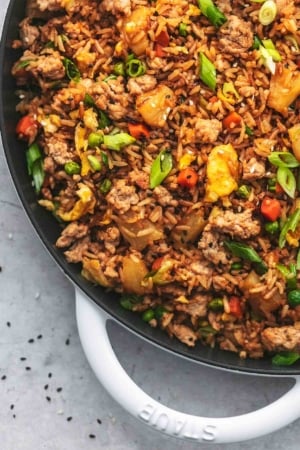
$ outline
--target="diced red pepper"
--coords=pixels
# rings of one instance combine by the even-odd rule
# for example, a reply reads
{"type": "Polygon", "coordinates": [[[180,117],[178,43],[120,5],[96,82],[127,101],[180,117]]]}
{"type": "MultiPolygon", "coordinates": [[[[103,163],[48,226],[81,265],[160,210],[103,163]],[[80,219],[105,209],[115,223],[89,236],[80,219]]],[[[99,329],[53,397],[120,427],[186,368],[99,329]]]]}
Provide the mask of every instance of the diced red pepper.
{"type": "Polygon", "coordinates": [[[279,218],[281,214],[281,206],[280,202],[276,198],[272,198],[265,196],[262,201],[261,206],[261,212],[265,219],[269,220],[269,221],[273,222],[279,218]]]}
{"type": "Polygon", "coordinates": [[[129,123],[128,126],[129,131],[130,135],[137,139],[140,139],[144,137],[147,138],[149,138],[150,134],[150,132],[146,125],[139,123],[129,123]]]}
{"type": "Polygon", "coordinates": [[[29,114],[24,116],[19,120],[19,121],[16,127],[16,132],[19,138],[27,140],[30,142],[33,142],[37,134],[39,125],[35,118],[31,115],[29,114]]]}
{"type": "Polygon", "coordinates": [[[211,103],[214,103],[218,101],[218,97],[217,96],[213,96],[209,98],[209,102],[211,103]]]}
{"type": "Polygon", "coordinates": [[[163,30],[156,36],[155,41],[156,43],[163,47],[167,47],[169,44],[170,39],[167,31],[165,30],[163,30]]]}
{"type": "Polygon", "coordinates": [[[159,270],[161,266],[164,259],[164,256],[162,256],[154,260],[154,262],[152,264],[152,270],[155,271],[159,270]]]}
{"type": "Polygon", "coordinates": [[[183,187],[191,189],[191,188],[195,187],[198,181],[198,175],[196,171],[191,167],[187,167],[180,171],[178,176],[177,179],[178,184],[183,187]]]}
{"type": "Polygon", "coordinates": [[[229,130],[240,124],[242,120],[242,118],[237,112],[233,111],[227,115],[223,120],[223,127],[229,130]]]}
{"type": "Polygon", "coordinates": [[[160,44],[156,43],[155,44],[154,46],[155,54],[158,57],[163,57],[167,54],[166,53],[163,49],[163,48],[160,44]]]}
{"type": "Polygon", "coordinates": [[[231,314],[237,318],[239,319],[242,318],[243,314],[240,299],[236,296],[231,296],[229,300],[230,314],[231,314]]]}

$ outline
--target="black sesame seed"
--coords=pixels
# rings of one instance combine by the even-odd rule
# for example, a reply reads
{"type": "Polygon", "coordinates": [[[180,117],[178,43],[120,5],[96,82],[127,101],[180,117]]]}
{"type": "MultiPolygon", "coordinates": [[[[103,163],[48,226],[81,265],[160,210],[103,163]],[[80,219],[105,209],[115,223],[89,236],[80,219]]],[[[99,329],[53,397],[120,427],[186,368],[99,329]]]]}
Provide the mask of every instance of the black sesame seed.
{"type": "Polygon", "coordinates": [[[48,378],[51,378],[52,377],[52,373],[50,373],[52,372],[48,373],[48,378]]]}
{"type": "Polygon", "coordinates": [[[71,416],[67,418],[67,420],[69,423],[72,419],[72,416],[71,416]]]}
{"type": "Polygon", "coordinates": [[[28,371],[32,370],[31,369],[31,367],[30,366],[26,366],[25,370],[26,369],[28,371]]]}
{"type": "Polygon", "coordinates": [[[37,339],[42,339],[43,335],[42,337],[42,334],[39,334],[37,337],[37,339]]]}
{"type": "Polygon", "coordinates": [[[11,410],[15,409],[14,408],[14,404],[11,404],[10,407],[11,410]]]}
{"type": "Polygon", "coordinates": [[[11,327],[11,323],[9,321],[5,324],[7,324],[7,327],[11,327]]]}
{"type": "Polygon", "coordinates": [[[70,345],[70,340],[68,337],[65,342],[65,345],[68,345],[66,346],[70,345]]]}
{"type": "Polygon", "coordinates": [[[47,383],[44,387],[44,390],[47,390],[49,386],[47,383]]]}
{"type": "Polygon", "coordinates": [[[16,415],[14,413],[13,416],[14,420],[16,417],[16,415]]]}
{"type": "Polygon", "coordinates": [[[99,419],[97,419],[97,423],[101,425],[102,423],[103,422],[99,419]]]}
{"type": "Polygon", "coordinates": [[[51,397],[50,396],[46,396],[46,400],[49,402],[51,402],[51,397]]]}
{"type": "Polygon", "coordinates": [[[97,437],[93,434],[91,434],[90,433],[89,438],[94,439],[97,437]]]}
{"type": "Polygon", "coordinates": [[[61,392],[63,389],[64,388],[60,387],[56,389],[57,392],[61,392]]]}
{"type": "Polygon", "coordinates": [[[0,272],[2,272],[2,267],[0,265],[0,272]]]}
{"type": "Polygon", "coordinates": [[[8,376],[4,375],[1,377],[1,380],[5,380],[7,377],[8,376]]]}
{"type": "Polygon", "coordinates": [[[29,344],[34,343],[34,339],[32,338],[28,340],[28,343],[31,343],[29,344]]]}
{"type": "Polygon", "coordinates": [[[22,361],[26,361],[28,359],[25,357],[20,357],[21,362],[22,361]]]}

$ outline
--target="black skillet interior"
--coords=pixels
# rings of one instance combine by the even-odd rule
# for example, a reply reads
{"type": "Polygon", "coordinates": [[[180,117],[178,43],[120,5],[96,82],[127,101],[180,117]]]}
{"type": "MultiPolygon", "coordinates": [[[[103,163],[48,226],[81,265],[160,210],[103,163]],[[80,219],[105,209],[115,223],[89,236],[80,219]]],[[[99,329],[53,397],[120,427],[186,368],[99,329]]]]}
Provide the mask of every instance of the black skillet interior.
{"type": "Polygon", "coordinates": [[[16,88],[13,78],[10,73],[12,65],[18,56],[17,51],[11,49],[11,43],[18,35],[18,23],[24,16],[25,0],[12,0],[9,5],[2,34],[0,54],[0,121],[3,145],[11,175],[21,201],[25,210],[38,234],[52,256],[69,278],[95,302],[119,322],[149,341],[176,354],[197,362],[201,362],[216,367],[256,374],[283,375],[288,376],[300,374],[300,365],[284,368],[272,367],[270,358],[262,360],[241,360],[234,353],[204,347],[199,345],[192,349],[188,348],[176,340],[170,338],[160,330],[153,329],[146,324],[136,315],[121,308],[116,295],[106,292],[100,287],[96,287],[84,280],[80,274],[80,267],[67,264],[62,253],[53,245],[60,233],[60,225],[48,212],[37,204],[35,195],[27,172],[25,160],[25,144],[16,139],[15,128],[18,117],[15,111],[15,107],[17,100],[15,93],[16,88]]]}

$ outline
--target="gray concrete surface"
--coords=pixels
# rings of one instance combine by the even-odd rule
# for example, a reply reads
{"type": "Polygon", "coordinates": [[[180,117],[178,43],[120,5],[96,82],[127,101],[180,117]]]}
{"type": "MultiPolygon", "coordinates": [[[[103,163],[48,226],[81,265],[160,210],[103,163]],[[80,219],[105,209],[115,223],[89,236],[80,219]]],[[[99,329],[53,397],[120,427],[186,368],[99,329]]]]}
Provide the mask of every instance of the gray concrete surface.
{"type": "MultiPolygon", "coordinates": [[[[171,450],[194,450],[198,448],[205,450],[253,450],[272,449],[298,450],[300,438],[300,420],[271,435],[238,444],[217,445],[185,443],[165,436],[148,428],[129,415],[114,401],[97,381],[86,360],[80,344],[76,326],[74,304],[74,289],[47,253],[24,213],[16,194],[9,174],[1,146],[0,151],[0,387],[0,450],[171,450]]],[[[264,405],[277,398],[289,388],[291,381],[231,374],[218,371],[182,360],[152,346],[113,323],[110,332],[111,338],[121,362],[131,376],[148,394],[170,406],[189,413],[217,416],[234,415],[253,410],[264,405]]],[[[4,17],[8,1],[4,0],[0,5],[1,21],[4,17]]]]}

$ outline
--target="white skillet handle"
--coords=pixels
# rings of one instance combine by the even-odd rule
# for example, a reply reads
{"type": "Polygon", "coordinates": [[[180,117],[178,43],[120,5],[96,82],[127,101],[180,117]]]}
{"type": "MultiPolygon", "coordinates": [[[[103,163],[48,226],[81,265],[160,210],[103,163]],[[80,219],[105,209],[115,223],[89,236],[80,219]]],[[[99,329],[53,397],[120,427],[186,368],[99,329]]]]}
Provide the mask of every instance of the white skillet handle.
{"type": "Polygon", "coordinates": [[[300,417],[300,377],[296,377],[295,385],[282,397],[269,405],[253,412],[233,417],[223,418],[206,418],[182,413],[165,406],[153,399],[135,384],[120,364],[110,343],[106,327],[106,322],[110,317],[77,289],[76,294],[76,309],[78,329],[82,345],[89,362],[99,380],[114,399],[130,413],[147,425],[168,435],[188,441],[200,442],[229,443],[242,441],[258,437],[275,431],[285,426],[300,417]]]}

